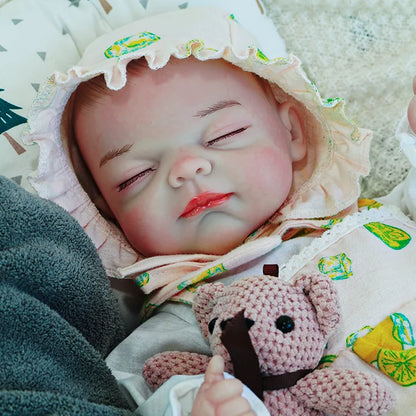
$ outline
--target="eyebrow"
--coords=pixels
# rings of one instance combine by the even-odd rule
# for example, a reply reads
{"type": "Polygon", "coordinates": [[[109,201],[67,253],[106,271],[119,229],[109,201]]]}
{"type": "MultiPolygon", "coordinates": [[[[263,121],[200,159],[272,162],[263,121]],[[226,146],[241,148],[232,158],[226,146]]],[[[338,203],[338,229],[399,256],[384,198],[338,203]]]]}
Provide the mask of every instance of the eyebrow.
{"type": "Polygon", "coordinates": [[[134,144],[128,144],[120,148],[113,149],[107,152],[101,159],[99,165],[100,168],[108,162],[113,159],[120,156],[125,153],[126,153],[130,150],[133,145],[134,144]]]}
{"type": "Polygon", "coordinates": [[[195,115],[194,113],[194,117],[204,117],[215,112],[223,109],[226,108],[238,105],[242,105],[237,101],[233,100],[224,100],[218,102],[211,106],[205,109],[198,111],[195,115]]]}

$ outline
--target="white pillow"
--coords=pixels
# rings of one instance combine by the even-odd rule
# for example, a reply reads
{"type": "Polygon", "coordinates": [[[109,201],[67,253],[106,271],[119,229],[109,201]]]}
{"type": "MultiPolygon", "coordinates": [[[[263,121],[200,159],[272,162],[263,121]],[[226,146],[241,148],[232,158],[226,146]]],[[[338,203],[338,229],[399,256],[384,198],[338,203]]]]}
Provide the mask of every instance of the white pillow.
{"type": "Polygon", "coordinates": [[[99,35],[137,19],[147,14],[154,14],[178,8],[212,5],[221,7],[229,12],[258,38],[262,51],[269,57],[281,56],[285,54],[284,43],[278,34],[271,20],[266,16],[263,4],[258,0],[118,0],[0,0],[0,174],[13,179],[27,189],[34,192],[26,177],[33,175],[37,165],[38,149],[36,145],[27,146],[21,142],[22,133],[28,128],[26,118],[32,102],[48,75],[56,70],[63,71],[77,62],[88,44],[99,35]]]}

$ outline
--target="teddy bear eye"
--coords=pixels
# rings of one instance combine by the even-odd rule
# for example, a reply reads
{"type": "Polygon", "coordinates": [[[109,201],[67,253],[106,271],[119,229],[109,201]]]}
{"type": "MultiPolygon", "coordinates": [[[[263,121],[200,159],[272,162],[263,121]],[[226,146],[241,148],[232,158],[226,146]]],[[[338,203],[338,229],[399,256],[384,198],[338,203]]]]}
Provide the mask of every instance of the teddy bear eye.
{"type": "Polygon", "coordinates": [[[278,328],[281,332],[286,333],[291,332],[294,328],[295,327],[293,319],[290,317],[285,315],[281,315],[276,321],[275,323],[277,330],[278,328]]]}
{"type": "Polygon", "coordinates": [[[208,329],[211,335],[213,333],[216,322],[218,319],[219,318],[215,318],[211,320],[208,325],[208,329]]]}

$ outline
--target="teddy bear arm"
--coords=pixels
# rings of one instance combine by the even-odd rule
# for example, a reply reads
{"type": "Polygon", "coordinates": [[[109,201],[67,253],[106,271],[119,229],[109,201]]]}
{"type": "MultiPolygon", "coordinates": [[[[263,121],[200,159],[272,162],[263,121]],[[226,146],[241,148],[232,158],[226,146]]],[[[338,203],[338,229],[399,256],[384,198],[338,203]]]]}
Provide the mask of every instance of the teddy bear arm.
{"type": "Polygon", "coordinates": [[[211,357],[206,355],[195,353],[175,351],[169,351],[157,354],[146,361],[143,368],[143,376],[150,387],[155,390],[170,378],[175,375],[194,375],[203,374],[209,363],[211,357]]]}
{"type": "Polygon", "coordinates": [[[348,369],[334,368],[326,368],[314,371],[302,379],[294,386],[290,390],[293,395],[302,403],[307,407],[322,411],[326,414],[330,414],[336,416],[345,416],[362,414],[378,416],[386,414],[391,408],[393,404],[393,398],[387,387],[377,378],[369,374],[348,369]]]}

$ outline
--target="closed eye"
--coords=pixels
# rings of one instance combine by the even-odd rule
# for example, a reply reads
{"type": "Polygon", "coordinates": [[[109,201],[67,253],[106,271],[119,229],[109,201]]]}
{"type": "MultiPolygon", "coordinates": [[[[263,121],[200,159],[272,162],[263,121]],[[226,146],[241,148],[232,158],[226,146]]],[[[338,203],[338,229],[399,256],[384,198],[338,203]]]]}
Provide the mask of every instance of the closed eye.
{"type": "Polygon", "coordinates": [[[225,134],[218,137],[212,140],[208,141],[206,145],[209,147],[210,147],[220,142],[225,141],[229,138],[243,132],[248,129],[249,126],[245,127],[243,127],[225,134]]]}
{"type": "Polygon", "coordinates": [[[149,168],[133,176],[127,180],[118,185],[118,192],[120,192],[128,187],[137,181],[137,180],[145,178],[148,175],[156,169],[153,168],[149,168]]]}

